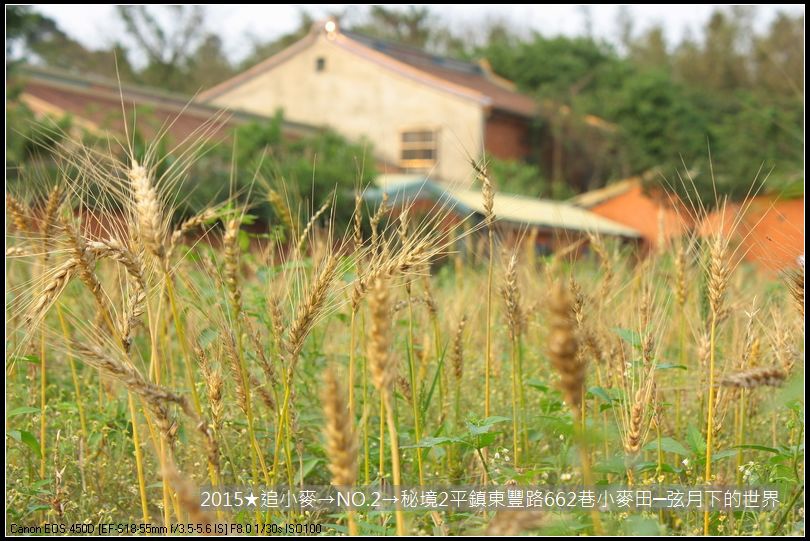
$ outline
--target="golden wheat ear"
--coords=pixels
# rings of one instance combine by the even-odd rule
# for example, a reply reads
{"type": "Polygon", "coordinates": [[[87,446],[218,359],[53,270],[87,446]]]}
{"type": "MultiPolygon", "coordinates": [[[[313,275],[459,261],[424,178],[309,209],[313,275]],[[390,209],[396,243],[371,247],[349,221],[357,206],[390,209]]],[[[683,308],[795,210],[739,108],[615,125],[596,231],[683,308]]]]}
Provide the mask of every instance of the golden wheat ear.
{"type": "Polygon", "coordinates": [[[548,341],[549,354],[553,368],[557,371],[560,377],[560,388],[564,395],[566,403],[577,416],[582,400],[582,394],[585,377],[585,364],[578,352],[578,344],[576,336],[573,305],[569,292],[562,284],[558,283],[552,293],[549,304],[550,313],[549,318],[550,327],[548,341]]]}
{"type": "Polygon", "coordinates": [[[782,385],[787,377],[787,373],[781,367],[762,367],[730,374],[721,380],[721,385],[731,387],[750,389],[758,387],[767,386],[773,387],[782,385]]]}
{"type": "Polygon", "coordinates": [[[332,475],[331,484],[338,487],[351,487],[356,482],[358,444],[356,435],[349,415],[348,404],[334,367],[328,367],[325,372],[323,378],[323,388],[321,394],[325,418],[326,451],[329,458],[329,468],[332,475]]]}

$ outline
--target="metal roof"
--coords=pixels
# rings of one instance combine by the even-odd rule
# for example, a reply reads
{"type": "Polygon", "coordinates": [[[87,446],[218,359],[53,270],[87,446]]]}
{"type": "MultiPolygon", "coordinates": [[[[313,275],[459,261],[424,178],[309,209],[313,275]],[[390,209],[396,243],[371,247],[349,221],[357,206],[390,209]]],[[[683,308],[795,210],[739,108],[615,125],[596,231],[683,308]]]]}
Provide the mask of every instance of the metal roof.
{"type": "MultiPolygon", "coordinates": [[[[494,202],[494,212],[498,221],[517,224],[578,231],[604,235],[637,238],[641,236],[638,231],[566,202],[535,198],[496,192],[494,202]]],[[[437,183],[418,175],[400,175],[379,175],[376,182],[379,188],[367,191],[368,198],[378,198],[385,191],[391,199],[418,197],[444,198],[460,212],[484,214],[482,191],[437,183]]]]}

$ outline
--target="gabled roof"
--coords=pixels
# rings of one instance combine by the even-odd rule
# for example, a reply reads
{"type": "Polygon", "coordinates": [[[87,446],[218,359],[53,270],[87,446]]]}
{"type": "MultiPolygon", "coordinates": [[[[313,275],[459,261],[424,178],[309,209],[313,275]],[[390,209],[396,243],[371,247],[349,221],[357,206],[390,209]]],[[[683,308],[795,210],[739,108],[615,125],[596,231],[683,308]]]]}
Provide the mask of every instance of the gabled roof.
{"type": "MultiPolygon", "coordinates": [[[[363,58],[373,61],[388,69],[436,88],[480,102],[484,106],[500,111],[524,117],[533,117],[537,111],[537,105],[532,98],[514,90],[514,85],[494,74],[484,65],[471,63],[431,54],[419,49],[363,35],[359,33],[336,31],[329,35],[329,42],[363,58]]],[[[210,100],[238,85],[272,69],[315,43],[323,25],[316,22],[311,33],[287,48],[247,70],[200,94],[199,98],[204,101],[210,100]]]]}
{"type": "MultiPolygon", "coordinates": [[[[584,232],[629,238],[639,238],[641,233],[634,229],[565,202],[509,194],[497,192],[494,199],[494,212],[498,222],[584,232]]],[[[483,199],[481,191],[434,183],[419,175],[380,175],[377,179],[378,189],[367,192],[369,198],[376,198],[383,192],[388,193],[394,203],[410,198],[428,196],[441,199],[461,213],[469,213],[484,214],[483,199]]]]}
{"type": "Polygon", "coordinates": [[[491,72],[485,64],[467,62],[443,56],[430,54],[420,49],[352,32],[345,32],[344,35],[395,60],[402,62],[446,81],[471,89],[489,98],[492,108],[522,116],[532,117],[537,111],[536,102],[530,97],[514,90],[514,85],[491,72]]]}
{"type": "Polygon", "coordinates": [[[634,188],[641,186],[642,182],[641,177],[632,177],[627,179],[617,181],[600,188],[579,194],[569,199],[569,203],[585,208],[590,208],[621,195],[634,188]]]}

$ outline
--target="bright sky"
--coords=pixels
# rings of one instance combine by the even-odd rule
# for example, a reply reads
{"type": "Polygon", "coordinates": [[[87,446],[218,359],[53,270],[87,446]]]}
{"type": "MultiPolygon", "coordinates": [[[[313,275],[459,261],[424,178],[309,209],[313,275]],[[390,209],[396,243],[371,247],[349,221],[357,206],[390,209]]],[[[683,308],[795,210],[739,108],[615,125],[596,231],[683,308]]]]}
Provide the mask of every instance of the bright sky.
{"type": "MultiPolygon", "coordinates": [[[[299,12],[303,10],[318,18],[330,12],[342,10],[349,5],[330,4],[326,5],[209,5],[206,24],[223,38],[227,54],[233,59],[239,59],[249,52],[251,34],[265,42],[295,29],[299,20],[299,12]]],[[[473,26],[476,22],[494,18],[510,21],[520,30],[537,30],[547,35],[564,34],[568,35],[581,34],[585,26],[582,6],[572,5],[499,5],[440,4],[431,6],[432,11],[448,22],[462,24],[465,28],[473,26]]],[[[35,5],[36,9],[56,20],[64,30],[87,46],[98,47],[107,45],[123,33],[123,25],[118,21],[113,5],[44,5],[35,5]]],[[[634,18],[637,31],[658,23],[664,25],[670,43],[677,42],[690,29],[695,33],[703,26],[716,5],[634,5],[628,7],[634,18]]],[[[616,36],[618,5],[589,5],[592,28],[595,35],[613,40],[616,36]]],[[[804,13],[804,4],[759,5],[755,22],[761,30],[766,28],[777,12],[804,13]]]]}

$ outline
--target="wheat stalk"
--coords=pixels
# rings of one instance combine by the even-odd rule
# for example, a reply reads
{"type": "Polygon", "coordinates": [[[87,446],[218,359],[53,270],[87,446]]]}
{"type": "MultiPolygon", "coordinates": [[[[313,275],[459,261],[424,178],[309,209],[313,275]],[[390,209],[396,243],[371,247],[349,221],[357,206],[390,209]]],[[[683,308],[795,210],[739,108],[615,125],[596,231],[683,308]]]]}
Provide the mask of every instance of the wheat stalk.
{"type": "Polygon", "coordinates": [[[183,221],[172,233],[169,240],[169,246],[166,254],[166,258],[171,260],[173,254],[180,242],[189,234],[196,229],[205,225],[218,216],[217,210],[210,208],[206,208],[201,212],[183,221]]]}
{"type": "Polygon", "coordinates": [[[307,223],[301,234],[299,236],[296,246],[296,253],[300,253],[314,225],[323,213],[329,208],[331,201],[326,201],[312,216],[307,223]]]}

